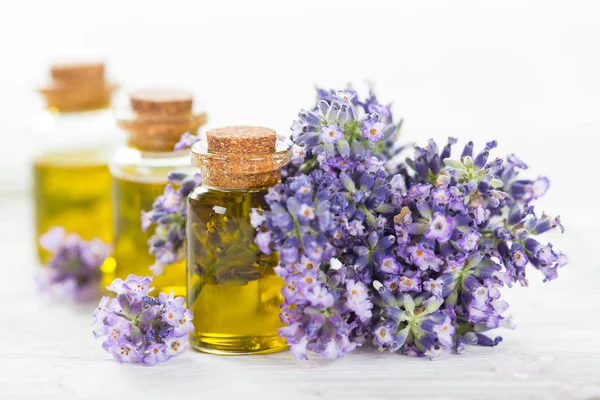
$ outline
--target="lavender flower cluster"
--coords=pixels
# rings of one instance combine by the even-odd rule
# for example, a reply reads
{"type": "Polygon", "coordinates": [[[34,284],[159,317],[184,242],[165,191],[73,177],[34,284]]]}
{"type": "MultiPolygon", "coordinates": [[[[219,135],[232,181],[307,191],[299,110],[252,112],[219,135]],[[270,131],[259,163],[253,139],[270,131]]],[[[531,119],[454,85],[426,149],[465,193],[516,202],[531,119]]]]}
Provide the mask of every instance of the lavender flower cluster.
{"type": "Polygon", "coordinates": [[[185,258],[184,246],[185,240],[185,230],[187,207],[186,199],[190,192],[194,190],[200,182],[200,174],[190,175],[177,171],[169,174],[169,184],[166,185],[164,193],[154,201],[152,210],[146,212],[142,211],[141,219],[142,231],[146,231],[152,224],[156,224],[154,233],[148,241],[150,253],[156,258],[156,262],[149,269],[156,276],[162,275],[166,266],[185,258]],[[177,190],[173,188],[173,184],[177,186],[177,190]]]}
{"type": "Polygon", "coordinates": [[[147,294],[155,288],[149,287],[153,278],[130,275],[126,280],[116,279],[106,288],[117,294],[116,298],[103,297],[94,313],[93,332],[95,337],[104,339],[102,346],[108,352],[119,362],[136,363],[151,365],[167,361],[172,357],[182,353],[186,350],[188,332],[193,331],[192,318],[192,313],[184,307],[184,297],[173,298],[173,292],[169,295],[160,292],[158,299],[147,294]]]}
{"type": "Polygon", "coordinates": [[[99,285],[102,275],[100,267],[111,252],[111,247],[98,238],[87,242],[81,239],[77,234],[71,233],[67,234],[63,227],[54,227],[39,238],[41,247],[53,254],[39,273],[36,280],[41,290],[54,292],[60,295],[78,302],[97,300],[100,294],[99,285]]]}
{"type": "MultiPolygon", "coordinates": [[[[185,258],[185,231],[187,207],[187,197],[200,183],[200,174],[190,175],[184,172],[174,171],[169,174],[168,179],[163,195],[157,197],[153,204],[152,211],[141,211],[141,229],[145,233],[151,225],[156,225],[154,233],[148,241],[150,254],[156,258],[156,262],[148,268],[156,276],[163,275],[165,267],[185,258]],[[179,189],[174,189],[173,184],[179,189]]],[[[174,151],[185,150],[198,141],[198,137],[185,132],[175,146],[174,151]]]]}
{"type": "Polygon", "coordinates": [[[320,100],[313,111],[302,110],[292,126],[292,162],[283,175],[284,181],[271,189],[266,197],[270,210],[265,212],[253,211],[252,222],[257,229],[256,242],[264,253],[279,252],[281,261],[275,272],[285,280],[281,320],[288,325],[280,330],[297,358],[307,358],[307,350],[328,358],[338,358],[364,344],[373,344],[381,350],[434,358],[451,352],[464,353],[469,343],[492,347],[501,341],[500,337],[489,337],[483,333],[499,327],[514,327],[512,320],[506,316],[507,302],[501,299],[501,289],[517,282],[524,287],[528,284],[526,271],[532,267],[540,271],[545,281],[556,279],[558,268],[567,264],[567,257],[535,238],[554,228],[563,229],[559,219],[546,216],[536,217],[532,203],[546,192],[550,183],[547,178],[521,179],[518,173],[528,167],[513,155],[506,160],[489,157],[497,143],[493,140],[477,153],[471,141],[465,146],[459,158],[452,158],[453,139],[440,149],[433,140],[425,147],[414,147],[414,157],[397,164],[389,162],[400,148],[393,143],[400,126],[393,122],[389,106],[380,104],[374,95],[361,102],[354,91],[319,91],[320,100]]]}

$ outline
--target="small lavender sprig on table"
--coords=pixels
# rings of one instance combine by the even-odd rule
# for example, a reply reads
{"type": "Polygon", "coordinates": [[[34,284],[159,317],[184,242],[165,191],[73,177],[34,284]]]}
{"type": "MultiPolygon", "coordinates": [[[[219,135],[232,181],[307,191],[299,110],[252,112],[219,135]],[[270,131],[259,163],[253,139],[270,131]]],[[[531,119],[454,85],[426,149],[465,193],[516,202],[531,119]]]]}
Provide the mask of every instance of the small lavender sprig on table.
{"type": "Polygon", "coordinates": [[[174,298],[172,292],[169,296],[161,292],[157,298],[147,294],[154,289],[150,287],[152,278],[129,275],[126,280],[116,279],[106,288],[117,294],[116,298],[103,297],[94,313],[93,332],[95,337],[104,339],[102,347],[120,362],[151,365],[168,361],[172,357],[180,354],[187,349],[187,333],[193,330],[192,319],[192,313],[184,307],[184,297],[174,298]]]}
{"type": "MultiPolygon", "coordinates": [[[[185,230],[187,207],[187,197],[200,183],[200,174],[190,175],[183,172],[174,171],[168,175],[168,183],[165,187],[165,192],[154,201],[152,210],[141,212],[141,228],[145,233],[151,225],[156,225],[154,233],[148,242],[150,254],[156,258],[156,262],[149,269],[156,276],[162,275],[166,266],[185,258],[184,244],[185,240],[185,230]],[[178,187],[177,191],[173,186],[178,187]]],[[[185,150],[198,141],[198,137],[185,132],[175,147],[175,151],[185,150]]]]}
{"type": "Polygon", "coordinates": [[[63,227],[54,227],[39,238],[42,247],[52,253],[52,257],[37,275],[37,282],[41,291],[51,291],[78,302],[83,302],[97,299],[100,295],[100,289],[99,285],[102,275],[100,267],[111,252],[111,247],[100,239],[96,238],[88,242],[81,239],[77,234],[71,233],[67,234],[63,227]]]}
{"type": "Polygon", "coordinates": [[[414,147],[414,157],[399,165],[389,164],[390,135],[385,110],[377,104],[365,108],[352,91],[341,91],[334,94],[325,91],[314,112],[303,110],[292,126],[294,144],[291,164],[284,175],[284,182],[271,189],[266,197],[270,210],[253,215],[253,224],[257,229],[256,242],[263,252],[279,251],[281,263],[275,272],[287,282],[282,291],[285,300],[280,319],[289,326],[280,330],[297,358],[305,358],[309,350],[327,358],[338,358],[362,344],[372,344],[382,350],[435,358],[453,351],[463,354],[469,343],[492,347],[502,340],[482,334],[498,327],[515,327],[506,314],[508,303],[500,298],[502,288],[517,283],[527,287],[526,267],[539,269],[545,282],[556,278],[558,269],[567,264],[567,258],[550,244],[543,244],[535,237],[555,228],[563,229],[560,219],[535,215],[532,202],[543,195],[549,186],[548,178],[519,179],[518,172],[528,167],[515,157],[490,159],[490,153],[498,144],[492,140],[477,154],[471,141],[467,144],[458,158],[452,158],[453,138],[440,150],[433,140],[425,147],[414,147]]]}

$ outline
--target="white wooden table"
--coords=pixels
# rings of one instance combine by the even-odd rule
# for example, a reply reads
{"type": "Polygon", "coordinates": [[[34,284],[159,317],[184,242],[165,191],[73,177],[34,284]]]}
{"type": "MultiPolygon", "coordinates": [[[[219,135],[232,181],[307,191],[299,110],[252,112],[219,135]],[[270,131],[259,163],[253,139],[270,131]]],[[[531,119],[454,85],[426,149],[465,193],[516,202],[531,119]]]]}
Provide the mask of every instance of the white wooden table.
{"type": "Polygon", "coordinates": [[[31,278],[34,273],[31,206],[29,198],[24,197],[0,198],[0,244],[2,261],[0,287],[0,399],[199,399],[259,398],[264,399],[388,399],[600,399],[600,309],[599,302],[600,266],[598,229],[585,229],[591,221],[570,221],[568,235],[556,240],[556,245],[569,253],[572,263],[562,271],[559,279],[549,284],[541,284],[541,276],[532,271],[530,275],[531,287],[526,290],[517,287],[505,295],[519,326],[515,332],[502,332],[505,341],[495,348],[472,347],[468,356],[450,356],[434,362],[368,350],[357,351],[341,360],[331,362],[315,359],[304,362],[297,361],[287,352],[265,356],[221,357],[189,351],[165,364],[152,367],[117,364],[93,337],[90,328],[93,307],[52,302],[37,294],[31,278]]]}

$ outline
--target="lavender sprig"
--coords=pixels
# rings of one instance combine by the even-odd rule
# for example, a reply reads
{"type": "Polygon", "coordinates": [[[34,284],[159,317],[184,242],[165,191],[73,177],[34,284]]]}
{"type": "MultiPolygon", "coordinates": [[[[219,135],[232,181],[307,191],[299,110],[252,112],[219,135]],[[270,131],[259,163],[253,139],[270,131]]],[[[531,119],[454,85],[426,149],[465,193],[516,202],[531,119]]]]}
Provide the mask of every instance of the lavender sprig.
{"type": "Polygon", "coordinates": [[[160,293],[158,298],[147,295],[154,289],[150,287],[152,278],[129,275],[126,280],[116,279],[106,288],[117,294],[116,298],[103,297],[94,313],[94,321],[92,325],[94,337],[103,339],[102,347],[113,356],[116,361],[128,363],[137,363],[149,365],[168,361],[172,357],[178,355],[185,351],[187,347],[187,333],[193,330],[192,319],[192,313],[184,307],[184,297],[174,298],[173,294],[160,293]]]}
{"type": "Polygon", "coordinates": [[[390,105],[380,104],[372,88],[368,98],[363,100],[357,97],[356,92],[350,89],[340,91],[328,90],[317,88],[317,105],[311,110],[301,110],[291,126],[292,150],[291,162],[282,171],[283,178],[312,170],[319,159],[330,158],[331,167],[344,169],[353,168],[354,164],[345,164],[350,158],[350,149],[354,150],[358,147],[364,147],[360,152],[362,157],[371,157],[371,163],[393,163],[393,159],[402,149],[397,143],[403,121],[394,122],[390,105]]]}
{"type": "Polygon", "coordinates": [[[185,229],[187,209],[187,196],[200,184],[200,174],[191,175],[180,172],[172,172],[167,179],[170,183],[166,185],[164,193],[155,200],[152,210],[141,213],[141,225],[142,231],[146,231],[151,225],[155,225],[155,232],[148,241],[150,253],[156,258],[156,262],[149,269],[157,276],[164,274],[164,268],[173,263],[184,259],[185,255],[184,245],[185,241],[185,229]],[[176,191],[171,185],[179,186],[176,191]]]}
{"type": "MultiPolygon", "coordinates": [[[[200,183],[200,174],[191,175],[183,172],[175,171],[169,174],[167,183],[163,195],[157,197],[153,204],[152,210],[147,212],[142,210],[141,215],[141,228],[143,232],[147,232],[151,225],[155,225],[155,232],[148,241],[149,253],[155,257],[157,261],[149,269],[156,276],[162,275],[166,266],[185,258],[185,231],[187,208],[187,197],[200,183]],[[179,188],[174,190],[173,185],[179,188]]],[[[189,147],[199,140],[196,136],[184,132],[174,150],[183,150],[189,147]]]]}
{"type": "Polygon", "coordinates": [[[63,227],[54,227],[39,238],[42,247],[53,255],[37,276],[38,285],[42,291],[51,291],[78,302],[83,302],[97,299],[100,295],[100,289],[99,285],[102,275],[100,267],[111,252],[111,246],[106,244],[101,239],[96,238],[88,242],[81,239],[77,234],[71,233],[67,234],[63,227]]]}
{"type": "Polygon", "coordinates": [[[385,107],[369,99],[361,102],[352,91],[320,92],[321,99],[313,111],[302,110],[292,126],[293,148],[292,164],[284,172],[284,182],[271,189],[266,197],[271,210],[261,213],[255,212],[251,221],[258,231],[256,242],[263,252],[279,251],[281,261],[275,272],[286,281],[281,319],[289,326],[280,330],[297,358],[306,358],[309,350],[327,358],[337,358],[365,343],[371,343],[383,350],[433,358],[455,351],[463,354],[467,344],[497,345],[502,338],[490,338],[482,333],[502,326],[515,327],[506,314],[508,304],[501,297],[501,289],[516,282],[527,286],[526,270],[529,265],[539,270],[546,281],[556,278],[558,268],[567,264],[567,257],[534,237],[557,227],[563,229],[559,218],[536,217],[531,203],[544,194],[550,183],[545,177],[536,180],[518,179],[518,172],[528,167],[515,157],[490,159],[490,153],[497,145],[496,141],[489,142],[476,154],[472,141],[467,144],[458,158],[452,158],[453,138],[441,149],[431,140],[426,147],[415,147],[413,157],[397,167],[387,163],[397,125],[390,122],[391,115],[385,107]]]}

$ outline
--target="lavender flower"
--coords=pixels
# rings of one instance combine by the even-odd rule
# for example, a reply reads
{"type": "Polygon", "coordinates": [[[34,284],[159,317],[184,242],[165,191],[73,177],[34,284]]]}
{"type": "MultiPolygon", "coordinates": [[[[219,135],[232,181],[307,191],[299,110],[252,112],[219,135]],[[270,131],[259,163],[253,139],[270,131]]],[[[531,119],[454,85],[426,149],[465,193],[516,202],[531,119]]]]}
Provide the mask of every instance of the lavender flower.
{"type": "Polygon", "coordinates": [[[372,142],[376,142],[384,137],[384,132],[385,124],[376,120],[365,120],[364,125],[362,129],[362,134],[364,138],[372,142]]]}
{"type": "MultiPolygon", "coordinates": [[[[163,274],[165,268],[169,265],[185,258],[185,232],[187,208],[187,197],[200,183],[200,174],[190,175],[184,172],[174,171],[168,175],[168,183],[165,187],[164,193],[154,201],[152,211],[141,211],[141,231],[146,232],[152,225],[156,225],[154,233],[148,241],[149,253],[155,257],[157,261],[149,269],[155,277],[163,274]]],[[[190,147],[200,139],[196,136],[185,132],[175,146],[174,150],[179,151],[190,147]]]]}
{"type": "Polygon", "coordinates": [[[39,238],[42,247],[52,253],[52,256],[36,278],[41,291],[52,291],[78,302],[83,302],[97,299],[100,294],[99,285],[102,275],[100,267],[111,252],[111,247],[97,238],[87,242],[81,239],[78,235],[73,233],[67,234],[63,227],[54,227],[39,238]]]}
{"type": "Polygon", "coordinates": [[[281,319],[288,326],[280,330],[297,358],[306,358],[311,351],[327,358],[338,358],[358,346],[372,344],[384,350],[435,359],[453,351],[464,354],[468,345],[496,346],[502,339],[487,337],[484,332],[500,327],[514,328],[514,324],[506,313],[508,305],[501,297],[502,288],[517,283],[527,286],[527,269],[538,268],[544,281],[555,279],[559,269],[568,263],[566,256],[535,237],[555,228],[564,229],[559,218],[536,217],[531,204],[545,193],[549,186],[547,178],[528,180],[518,176],[528,166],[512,155],[506,161],[489,156],[498,143],[490,140],[478,153],[473,142],[468,142],[458,158],[452,158],[452,147],[458,142],[452,138],[441,148],[432,140],[424,147],[414,147],[414,156],[401,165],[391,161],[401,148],[394,143],[401,125],[393,122],[389,106],[380,104],[373,93],[364,101],[353,90],[331,91],[318,89],[318,104],[312,110],[302,110],[292,125],[293,152],[292,161],[282,172],[282,183],[271,189],[266,197],[270,210],[254,215],[251,221],[259,233],[256,242],[264,253],[279,252],[281,261],[275,272],[285,281],[281,319]]]}
{"type": "Polygon", "coordinates": [[[149,246],[149,251],[156,259],[156,263],[148,268],[156,276],[163,275],[165,267],[173,263],[184,259],[185,255],[184,245],[185,241],[185,230],[187,207],[187,197],[200,183],[200,174],[191,176],[181,172],[172,172],[168,178],[170,183],[166,185],[164,193],[155,200],[152,210],[141,213],[141,231],[146,231],[150,226],[155,225],[154,233],[148,242],[149,246]],[[173,188],[174,184],[178,189],[173,188]]]}
{"type": "Polygon", "coordinates": [[[179,151],[184,150],[191,147],[193,144],[200,140],[197,136],[189,134],[191,133],[185,132],[181,137],[178,143],[175,144],[174,149],[175,151],[179,151]]]}
{"type": "Polygon", "coordinates": [[[424,234],[427,239],[431,239],[439,241],[441,243],[448,241],[453,233],[455,222],[451,216],[447,216],[442,213],[436,213],[433,218],[429,223],[428,228],[424,234]]]}
{"type": "Polygon", "coordinates": [[[185,351],[187,346],[187,334],[193,330],[192,319],[192,313],[184,307],[184,297],[174,298],[172,292],[169,296],[162,292],[157,299],[148,295],[153,289],[150,285],[153,278],[130,275],[126,280],[116,279],[106,288],[117,294],[116,298],[103,297],[94,313],[94,321],[92,325],[94,337],[103,339],[102,347],[120,362],[150,365],[167,361],[171,358],[185,351]]]}

